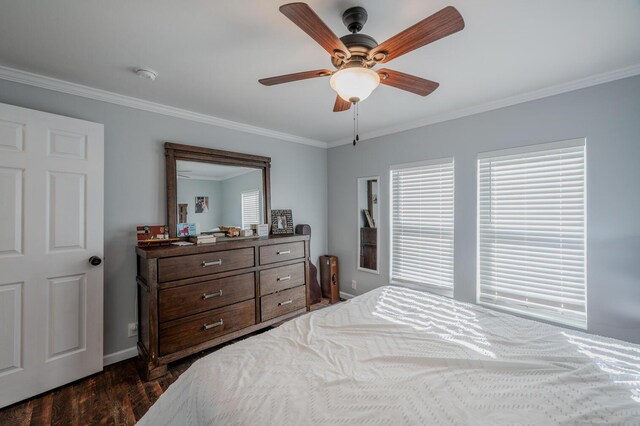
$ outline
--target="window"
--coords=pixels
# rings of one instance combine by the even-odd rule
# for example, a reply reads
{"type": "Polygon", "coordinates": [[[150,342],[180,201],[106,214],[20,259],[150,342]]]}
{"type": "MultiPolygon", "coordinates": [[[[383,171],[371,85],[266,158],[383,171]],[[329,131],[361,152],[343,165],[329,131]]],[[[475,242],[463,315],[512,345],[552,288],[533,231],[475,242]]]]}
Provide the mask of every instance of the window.
{"type": "Polygon", "coordinates": [[[585,224],[585,140],[574,140],[480,155],[478,161],[478,287],[478,303],[494,306],[518,313],[586,329],[585,224]]]}
{"type": "Polygon", "coordinates": [[[260,218],[260,191],[257,189],[249,191],[243,192],[241,195],[242,221],[242,228],[244,229],[249,228],[253,224],[257,224],[261,223],[260,218]]]}
{"type": "Polygon", "coordinates": [[[391,167],[391,270],[390,277],[392,282],[427,286],[449,296],[453,296],[454,181],[454,163],[452,158],[447,159],[391,167]]]}

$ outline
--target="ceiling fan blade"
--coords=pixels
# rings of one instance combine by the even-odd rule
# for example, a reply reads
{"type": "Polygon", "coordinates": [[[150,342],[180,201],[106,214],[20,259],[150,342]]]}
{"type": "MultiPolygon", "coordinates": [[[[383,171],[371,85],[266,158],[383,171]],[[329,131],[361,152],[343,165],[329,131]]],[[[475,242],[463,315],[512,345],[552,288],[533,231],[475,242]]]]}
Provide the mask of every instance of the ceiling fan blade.
{"type": "Polygon", "coordinates": [[[320,70],[308,71],[284,75],[261,79],[257,81],[264,85],[269,86],[285,83],[312,78],[330,76],[333,72],[325,68],[320,70]]]}
{"type": "Polygon", "coordinates": [[[398,57],[463,29],[465,25],[462,17],[458,11],[453,6],[448,6],[387,40],[376,47],[369,53],[369,57],[375,59],[377,54],[382,58],[377,61],[380,63],[385,63],[398,57]]]}
{"type": "Polygon", "coordinates": [[[338,95],[337,95],[333,110],[333,112],[340,112],[349,110],[351,106],[351,102],[345,100],[338,95]]]}
{"type": "Polygon", "coordinates": [[[278,10],[282,13],[324,48],[330,55],[343,59],[351,57],[348,49],[344,44],[318,16],[307,4],[300,2],[282,5],[278,10]]]}
{"type": "Polygon", "coordinates": [[[439,83],[404,73],[387,69],[381,69],[376,71],[380,76],[380,83],[417,94],[421,96],[426,96],[430,94],[439,87],[439,83]]]}

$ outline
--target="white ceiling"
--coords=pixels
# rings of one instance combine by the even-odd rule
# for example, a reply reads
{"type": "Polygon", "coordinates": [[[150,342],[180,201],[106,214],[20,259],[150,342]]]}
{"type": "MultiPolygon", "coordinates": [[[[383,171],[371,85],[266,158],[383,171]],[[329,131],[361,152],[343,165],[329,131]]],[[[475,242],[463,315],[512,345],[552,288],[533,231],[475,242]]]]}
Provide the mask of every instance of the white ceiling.
{"type": "Polygon", "coordinates": [[[178,179],[187,179],[204,180],[223,181],[235,177],[253,172],[262,172],[254,168],[241,167],[237,166],[231,166],[200,162],[191,162],[189,161],[177,160],[176,164],[178,179]]]}
{"type": "MultiPolygon", "coordinates": [[[[10,67],[250,125],[327,142],[351,138],[352,113],[332,113],[335,93],[330,89],[328,79],[316,79],[270,87],[260,86],[258,78],[332,66],[325,51],[277,10],[286,0],[181,1],[169,0],[81,0],[25,1],[0,0],[0,65],[10,67]],[[160,72],[156,82],[139,79],[130,69],[141,65],[160,72]]],[[[430,0],[308,0],[309,4],[339,37],[348,32],[341,22],[341,11],[356,4],[367,8],[370,17],[363,31],[380,42],[449,4],[455,6],[465,19],[466,29],[390,62],[387,67],[440,82],[440,88],[426,98],[381,85],[360,107],[360,133],[382,133],[386,128],[497,101],[525,93],[640,64],[640,0],[597,0],[430,0]]]]}

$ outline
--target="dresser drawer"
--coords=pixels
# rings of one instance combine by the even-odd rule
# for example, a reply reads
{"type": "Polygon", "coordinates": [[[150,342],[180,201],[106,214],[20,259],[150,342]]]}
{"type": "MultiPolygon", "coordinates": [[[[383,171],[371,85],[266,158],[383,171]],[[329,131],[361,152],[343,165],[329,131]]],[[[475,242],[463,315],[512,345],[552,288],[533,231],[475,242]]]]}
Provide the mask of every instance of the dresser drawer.
{"type": "Polygon", "coordinates": [[[265,295],[290,288],[305,284],[305,265],[303,261],[301,263],[274,268],[260,271],[260,295],[265,295]]]}
{"type": "Polygon", "coordinates": [[[215,338],[250,326],[255,324],[255,300],[249,300],[235,304],[190,316],[161,324],[159,328],[159,347],[160,355],[164,355],[188,348],[215,338]]]}
{"type": "Polygon", "coordinates": [[[276,293],[261,297],[261,318],[263,322],[273,318],[283,315],[296,310],[306,307],[306,286],[300,286],[276,293]]]}
{"type": "Polygon", "coordinates": [[[159,295],[159,321],[163,322],[183,317],[208,310],[255,298],[255,289],[254,272],[225,278],[160,290],[159,295]]]}
{"type": "Polygon", "coordinates": [[[212,252],[208,253],[173,257],[169,258],[160,258],[158,261],[158,282],[164,282],[206,275],[226,271],[254,266],[254,250],[251,246],[250,248],[212,252]]]}
{"type": "Polygon", "coordinates": [[[304,242],[292,242],[294,243],[289,243],[266,246],[262,246],[259,248],[260,260],[260,264],[262,265],[289,260],[300,258],[304,258],[304,242]]]}

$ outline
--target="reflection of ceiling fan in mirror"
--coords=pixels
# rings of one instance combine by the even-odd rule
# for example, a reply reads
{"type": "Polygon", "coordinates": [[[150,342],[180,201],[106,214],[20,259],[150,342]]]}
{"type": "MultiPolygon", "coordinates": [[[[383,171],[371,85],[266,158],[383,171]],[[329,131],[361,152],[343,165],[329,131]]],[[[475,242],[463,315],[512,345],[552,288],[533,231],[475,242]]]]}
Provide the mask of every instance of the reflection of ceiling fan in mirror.
{"type": "Polygon", "coordinates": [[[351,34],[338,38],[306,3],[290,3],[280,7],[280,11],[324,48],[331,56],[332,65],[338,70],[322,69],[272,77],[259,80],[261,84],[269,86],[312,78],[331,76],[330,85],[338,94],[334,106],[333,112],[350,110],[351,105],[366,99],[380,83],[423,96],[427,96],[438,87],[438,83],[408,74],[384,68],[373,71],[373,67],[380,63],[386,63],[400,56],[459,31],[464,28],[463,18],[454,7],[448,6],[387,40],[379,45],[371,36],[360,33],[369,16],[363,7],[353,7],[346,10],[341,17],[351,34]]]}

